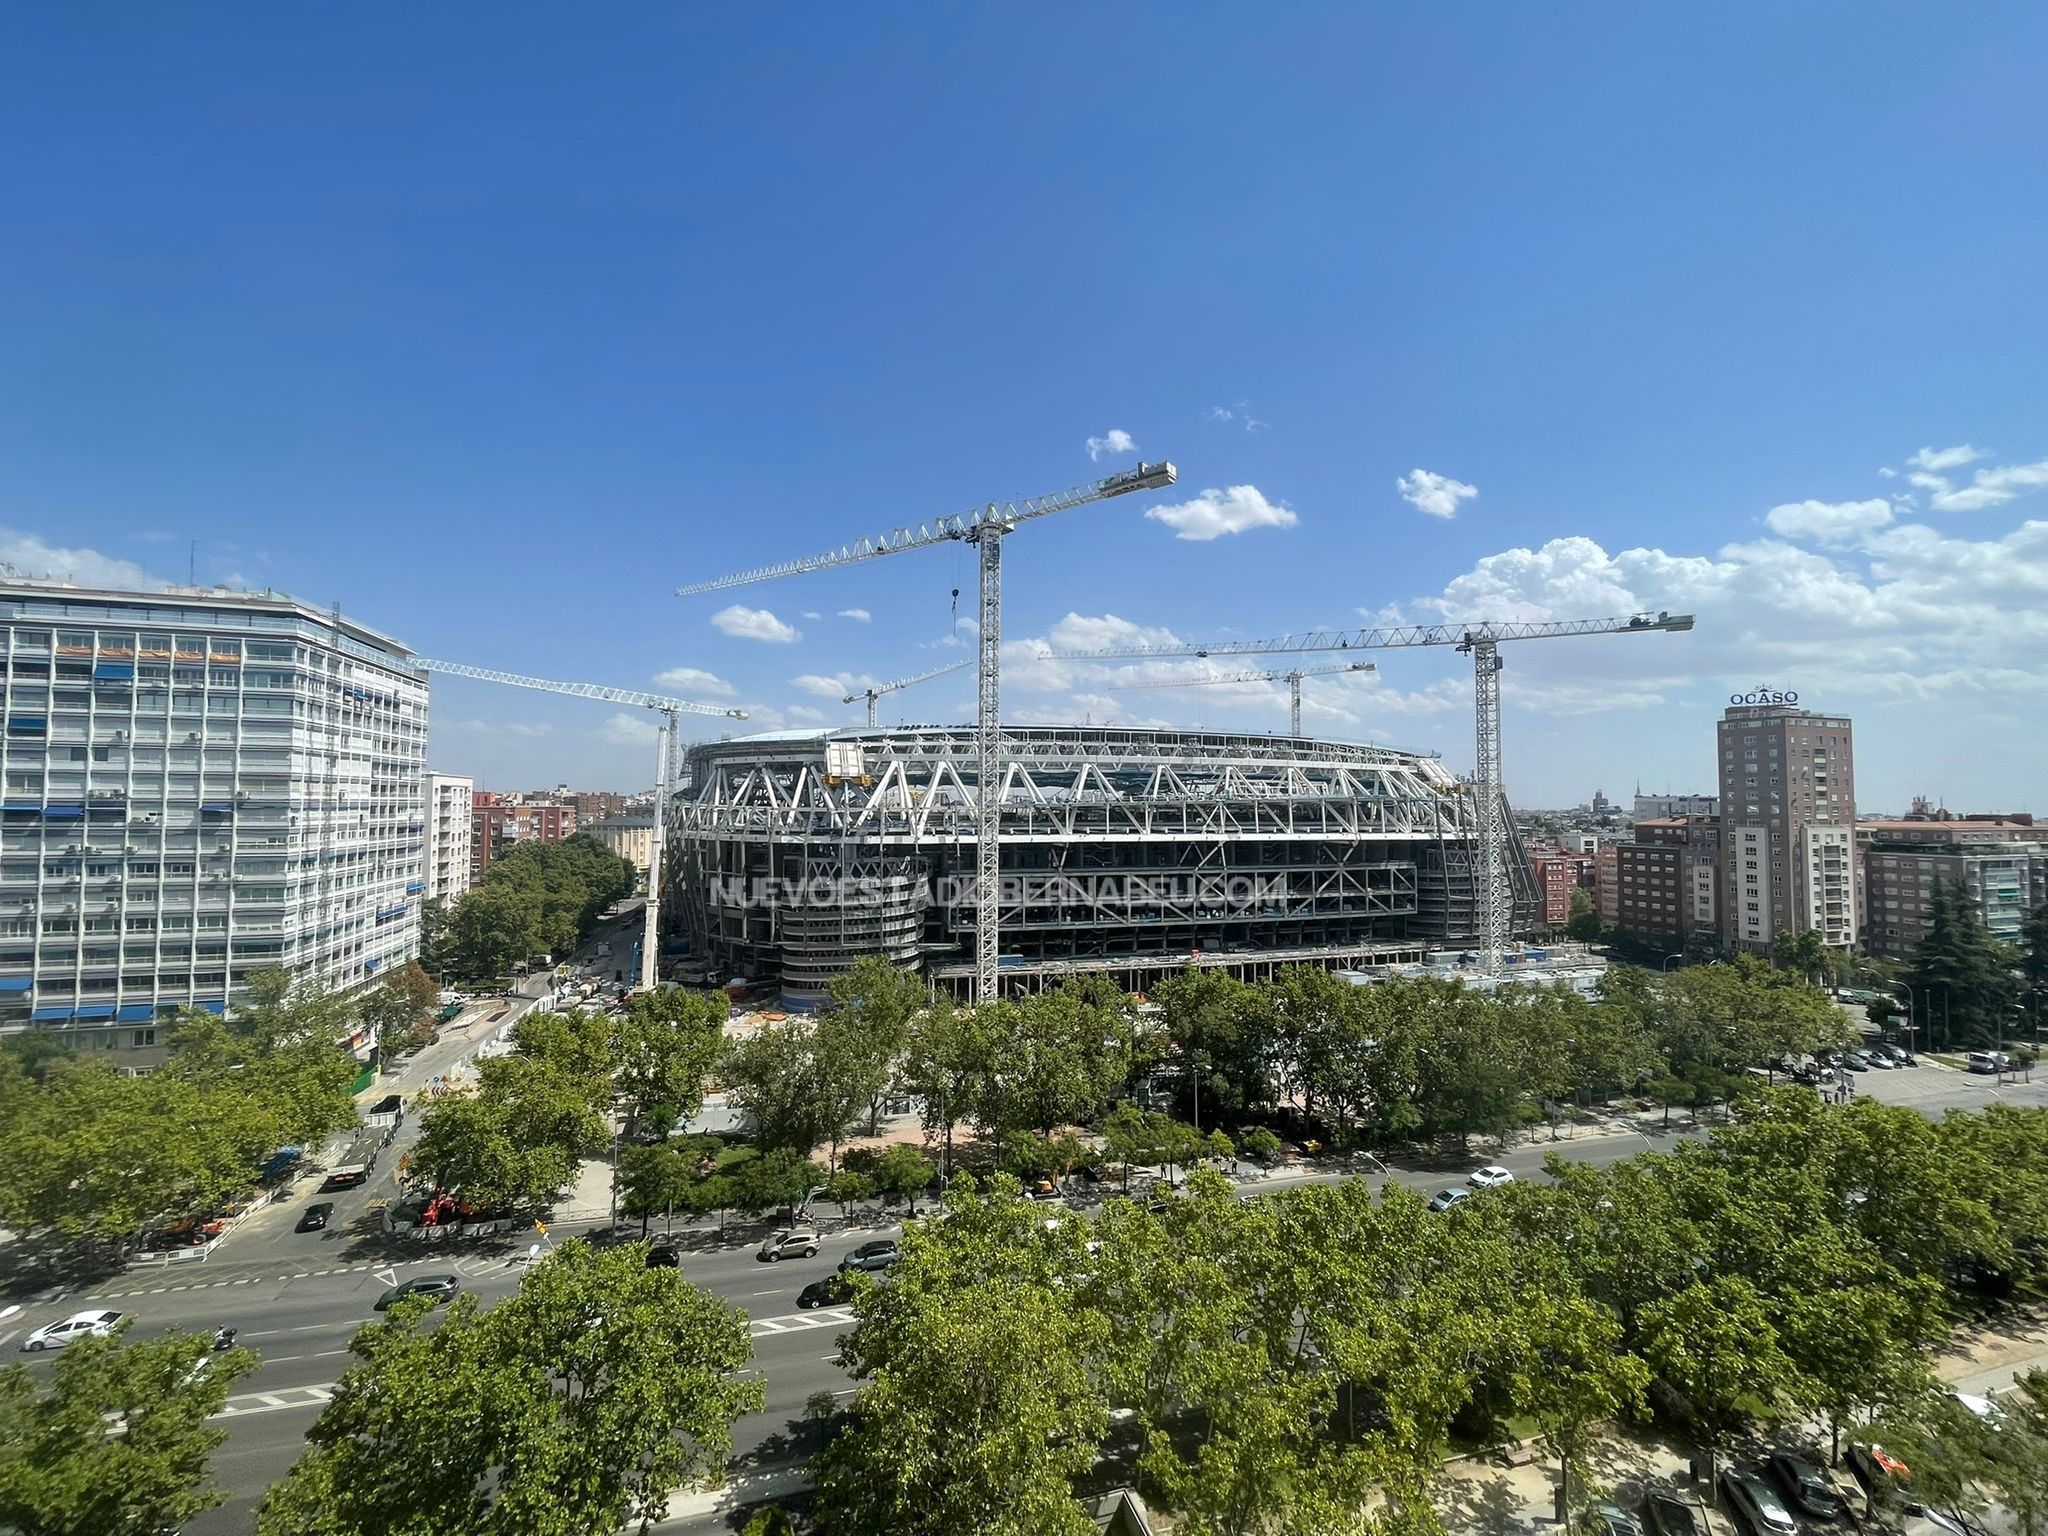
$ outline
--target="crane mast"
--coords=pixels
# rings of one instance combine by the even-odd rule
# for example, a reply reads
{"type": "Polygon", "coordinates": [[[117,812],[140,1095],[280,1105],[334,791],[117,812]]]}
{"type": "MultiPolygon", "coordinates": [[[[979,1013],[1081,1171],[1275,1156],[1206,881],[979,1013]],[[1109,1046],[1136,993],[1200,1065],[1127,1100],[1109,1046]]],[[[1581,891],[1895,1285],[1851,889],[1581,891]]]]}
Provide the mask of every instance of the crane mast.
{"type": "Polygon", "coordinates": [[[974,511],[899,528],[816,555],[680,587],[675,595],[685,597],[869,560],[952,541],[973,544],[978,554],[978,656],[976,743],[976,1002],[993,1001],[998,989],[1000,792],[1003,775],[1000,730],[1001,549],[1004,538],[1024,521],[1112,497],[1173,484],[1178,474],[1172,463],[1145,464],[1044,497],[986,505],[974,511]]]}
{"type": "Polygon", "coordinates": [[[1047,660],[1097,660],[1266,655],[1450,645],[1473,659],[1476,761],[1473,788],[1479,864],[1475,879],[1482,965],[1496,973],[1511,939],[1512,905],[1507,860],[1508,833],[1503,788],[1498,645],[1503,641],[1590,635],[1691,631],[1694,616],[1664,613],[1563,621],[1472,621],[1461,624],[1379,627],[1356,630],[1321,630],[1263,640],[1129,647],[1043,653],[1047,660]]]}
{"type": "Polygon", "coordinates": [[[426,658],[415,658],[415,665],[424,671],[565,695],[640,706],[658,713],[655,828],[649,858],[646,917],[637,985],[652,989],[658,978],[658,945],[662,868],[674,783],[675,749],[679,739],[679,716],[684,713],[747,719],[744,709],[699,704],[648,693],[586,683],[565,683],[426,658]]]}
{"type": "Polygon", "coordinates": [[[875,684],[865,689],[845,695],[841,703],[851,703],[865,698],[867,713],[867,725],[874,728],[878,723],[877,702],[880,697],[961,669],[969,663],[963,660],[910,677],[886,683],[875,684]]]}
{"type": "Polygon", "coordinates": [[[1301,734],[1302,680],[1306,677],[1377,671],[1376,663],[1360,662],[1350,664],[1311,668],[1298,667],[1282,671],[1250,671],[1235,674],[1113,685],[1116,690],[1165,688],[1286,681],[1290,689],[1290,734],[1298,738],[1301,734]]]}

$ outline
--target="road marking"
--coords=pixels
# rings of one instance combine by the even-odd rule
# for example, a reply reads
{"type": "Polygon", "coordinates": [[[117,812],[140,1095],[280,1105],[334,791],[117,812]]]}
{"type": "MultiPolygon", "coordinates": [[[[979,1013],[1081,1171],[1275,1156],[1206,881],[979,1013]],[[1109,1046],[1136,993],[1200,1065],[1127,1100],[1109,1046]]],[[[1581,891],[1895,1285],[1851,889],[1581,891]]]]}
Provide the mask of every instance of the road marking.
{"type": "Polygon", "coordinates": [[[784,1294],[786,1287],[781,1289],[758,1291],[750,1294],[754,1297],[766,1296],[784,1294]]]}
{"type": "Polygon", "coordinates": [[[17,1328],[0,1335],[0,1346],[3,1346],[17,1336],[22,1331],[17,1328]]]}
{"type": "Polygon", "coordinates": [[[851,1324],[854,1320],[852,1310],[844,1308],[830,1308],[775,1317],[749,1319],[750,1335],[756,1337],[813,1329],[834,1324],[851,1324]]]}
{"type": "Polygon", "coordinates": [[[856,1387],[835,1390],[830,1394],[834,1397],[845,1395],[852,1395],[860,1390],[856,1387]]]}

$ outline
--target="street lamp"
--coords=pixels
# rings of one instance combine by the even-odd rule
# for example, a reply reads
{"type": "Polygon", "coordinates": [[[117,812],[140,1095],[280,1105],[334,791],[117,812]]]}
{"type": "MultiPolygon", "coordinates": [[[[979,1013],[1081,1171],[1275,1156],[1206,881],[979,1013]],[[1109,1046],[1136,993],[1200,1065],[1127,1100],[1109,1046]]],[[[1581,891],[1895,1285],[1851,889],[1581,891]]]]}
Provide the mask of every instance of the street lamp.
{"type": "Polygon", "coordinates": [[[1684,956],[1681,952],[1680,954],[1674,954],[1664,957],[1661,968],[1664,972],[1668,974],[1672,960],[1684,960],[1684,956]]]}

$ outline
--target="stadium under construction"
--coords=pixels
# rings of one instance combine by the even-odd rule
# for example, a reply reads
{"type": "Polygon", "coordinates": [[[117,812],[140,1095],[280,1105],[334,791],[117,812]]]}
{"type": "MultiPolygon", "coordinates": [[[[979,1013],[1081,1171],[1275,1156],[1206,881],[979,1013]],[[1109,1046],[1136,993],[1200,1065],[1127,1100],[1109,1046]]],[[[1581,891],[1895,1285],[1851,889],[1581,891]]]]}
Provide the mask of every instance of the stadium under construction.
{"type": "MultiPolygon", "coordinates": [[[[1252,734],[1073,726],[1003,727],[1000,784],[999,969],[1004,991],[1034,990],[1076,973],[1105,973],[1134,991],[1192,963],[1255,978],[1294,962],[1339,969],[1404,963],[1474,943],[1479,933],[1478,823],[1471,788],[1433,756],[1362,745],[1252,734]]],[[[666,888],[690,961],[712,976],[779,984],[787,1003],[815,1003],[832,977],[866,955],[883,955],[965,998],[975,984],[977,744],[971,725],[776,732],[692,746],[672,814],[666,888]]],[[[1534,912],[1535,891],[1519,847],[1508,858],[1518,924],[1534,912]]]]}

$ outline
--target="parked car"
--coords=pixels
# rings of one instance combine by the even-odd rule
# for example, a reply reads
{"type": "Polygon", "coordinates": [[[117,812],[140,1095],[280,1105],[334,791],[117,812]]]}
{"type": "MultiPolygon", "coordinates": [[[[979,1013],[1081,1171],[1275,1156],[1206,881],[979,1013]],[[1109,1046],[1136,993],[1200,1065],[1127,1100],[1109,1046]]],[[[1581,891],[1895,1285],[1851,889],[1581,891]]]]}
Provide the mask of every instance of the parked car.
{"type": "Polygon", "coordinates": [[[802,1309],[844,1305],[854,1297],[855,1287],[848,1271],[836,1271],[807,1285],[799,1294],[797,1305],[802,1309]]]}
{"type": "Polygon", "coordinates": [[[1646,1498],[1643,1511],[1644,1522],[1652,1536],[1708,1536],[1703,1515],[1692,1501],[1674,1493],[1656,1492],[1646,1498]]]}
{"type": "Polygon", "coordinates": [[[778,1231],[765,1240],[757,1251],[757,1260],[771,1262],[793,1257],[814,1258],[819,1250],[819,1234],[813,1229],[787,1229],[778,1231]]]}
{"type": "Polygon", "coordinates": [[[324,1229],[328,1224],[334,1208],[333,1202],[322,1201],[309,1204],[297,1222],[295,1230],[300,1233],[324,1229]]]}
{"type": "Polygon", "coordinates": [[[383,1311],[403,1300],[416,1295],[430,1296],[436,1306],[445,1304],[453,1299],[460,1289],[459,1277],[452,1274],[417,1276],[392,1286],[383,1293],[374,1305],[374,1310],[383,1311]]]}
{"type": "Polygon", "coordinates": [[[1875,1070],[1891,1070],[1895,1065],[1888,1053],[1876,1048],[1871,1048],[1861,1053],[1869,1068],[1875,1070]]]}
{"type": "Polygon", "coordinates": [[[1831,1521],[1838,1519],[1844,1511],[1844,1504],[1819,1467],[1805,1458],[1780,1450],[1770,1457],[1769,1467],[1779,1486],[1799,1511],[1818,1520],[1831,1521]]]}
{"type": "Polygon", "coordinates": [[[841,1272],[857,1270],[867,1272],[883,1271],[893,1266],[900,1257],[899,1245],[895,1240],[881,1239],[864,1243],[843,1257],[838,1266],[841,1272]]]}
{"type": "Polygon", "coordinates": [[[1798,1536],[1799,1526],[1773,1486],[1759,1475],[1746,1469],[1730,1467],[1721,1474],[1720,1485],[1724,1498],[1753,1536],[1798,1536]]]}
{"type": "Polygon", "coordinates": [[[657,1243],[650,1247],[645,1262],[647,1268],[681,1268],[681,1252],[671,1243],[657,1243]]]}
{"type": "Polygon", "coordinates": [[[1438,1192],[1428,1203],[1428,1210],[1437,1213],[1444,1212],[1471,1198],[1472,1190],[1465,1188],[1446,1188],[1438,1192]]]}
{"type": "Polygon", "coordinates": [[[1842,1053],[1841,1063],[1843,1067],[1852,1072],[1867,1072],[1870,1068],[1870,1059],[1860,1051],[1853,1050],[1842,1053]]]}
{"type": "Polygon", "coordinates": [[[1469,1177],[1468,1182],[1476,1189],[1483,1190],[1497,1188],[1514,1182],[1514,1174],[1505,1168],[1497,1165],[1490,1165],[1474,1171],[1469,1177]]]}
{"type": "Polygon", "coordinates": [[[1892,1042],[1884,1042],[1872,1047],[1873,1058],[1880,1051],[1896,1066],[1908,1066],[1915,1064],[1915,1057],[1902,1045],[1892,1042]]]}
{"type": "Polygon", "coordinates": [[[80,1339],[108,1335],[122,1321],[124,1314],[116,1311],[84,1311],[33,1330],[21,1341],[20,1350],[31,1353],[62,1348],[80,1339]]]}
{"type": "Polygon", "coordinates": [[[1587,1511],[1584,1529],[1592,1536],[1644,1536],[1642,1528],[1634,1518],[1616,1505],[1606,1502],[1594,1503],[1587,1511]]]}
{"type": "Polygon", "coordinates": [[[1970,1052],[1966,1058],[1966,1069],[1971,1073],[1990,1075],[1996,1073],[1999,1069],[1998,1057],[1992,1053],[1982,1052],[1970,1052]]]}

